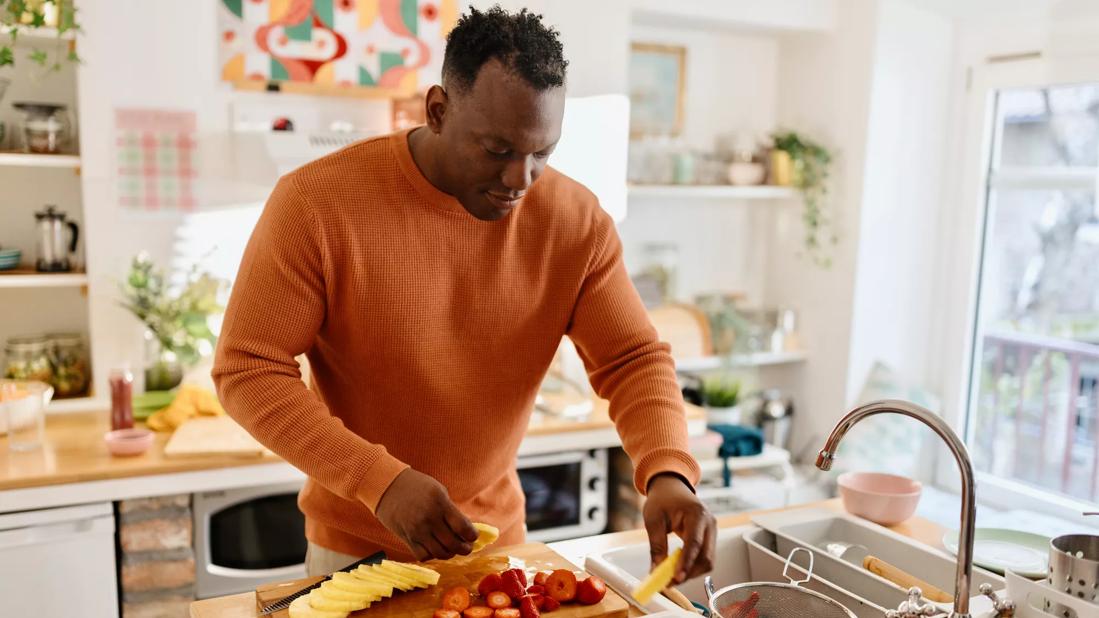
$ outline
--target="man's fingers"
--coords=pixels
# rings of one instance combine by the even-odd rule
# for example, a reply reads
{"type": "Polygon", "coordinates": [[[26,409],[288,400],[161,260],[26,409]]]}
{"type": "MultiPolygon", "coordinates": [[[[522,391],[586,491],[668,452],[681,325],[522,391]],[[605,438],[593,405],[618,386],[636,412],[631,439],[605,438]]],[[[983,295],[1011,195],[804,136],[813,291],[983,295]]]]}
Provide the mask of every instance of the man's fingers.
{"type": "Polygon", "coordinates": [[[682,553],[674,577],[674,583],[679,584],[687,579],[687,575],[693,571],[696,560],[703,548],[705,539],[707,518],[704,510],[698,514],[693,514],[685,518],[685,529],[680,533],[684,543],[682,553]]]}
{"type": "Polygon", "coordinates": [[[425,526],[422,531],[418,532],[415,538],[416,541],[429,551],[432,558],[441,559],[448,559],[454,556],[453,552],[449,552],[435,537],[430,527],[425,526]]]}
{"type": "Polygon", "coordinates": [[[692,579],[708,572],[712,570],[716,555],[716,520],[708,512],[704,519],[705,523],[705,530],[704,539],[699,553],[690,571],[687,575],[687,579],[692,579]]]}
{"type": "Polygon", "coordinates": [[[649,540],[650,548],[651,565],[650,570],[666,558],[667,554],[667,536],[669,532],[666,521],[663,516],[645,518],[645,525],[649,540]]]}
{"type": "Polygon", "coordinates": [[[436,523],[436,527],[433,531],[433,535],[435,539],[451,556],[459,554],[469,554],[471,547],[456,535],[449,527],[444,520],[436,523]]]}
{"type": "Polygon", "coordinates": [[[418,561],[425,561],[431,559],[431,552],[422,545],[414,541],[406,539],[405,541],[408,546],[418,561]]]}
{"type": "MultiPolygon", "coordinates": [[[[447,525],[459,539],[468,543],[473,543],[478,538],[478,532],[473,526],[471,521],[452,504],[446,511],[445,517],[447,525]]],[[[467,551],[459,553],[469,553],[467,551]]]]}

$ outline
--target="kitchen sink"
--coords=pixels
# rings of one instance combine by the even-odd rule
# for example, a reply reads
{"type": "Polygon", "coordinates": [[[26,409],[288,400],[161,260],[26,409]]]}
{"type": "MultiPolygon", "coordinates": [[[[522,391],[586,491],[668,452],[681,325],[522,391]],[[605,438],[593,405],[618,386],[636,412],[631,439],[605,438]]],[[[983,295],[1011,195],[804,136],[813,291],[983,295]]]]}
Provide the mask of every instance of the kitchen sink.
{"type": "MultiPolygon", "coordinates": [[[[814,579],[807,586],[841,603],[861,618],[883,618],[886,610],[895,609],[905,597],[906,590],[867,571],[833,558],[820,548],[824,541],[859,543],[867,546],[873,554],[951,593],[954,585],[950,579],[955,564],[953,558],[873,523],[843,514],[819,509],[798,509],[755,518],[754,524],[718,530],[716,563],[711,574],[716,588],[751,581],[786,581],[782,575],[785,559],[792,547],[803,546],[814,551],[814,579]]],[[[590,555],[586,558],[585,569],[599,576],[632,604],[648,612],[676,609],[675,605],[659,594],[642,606],[630,594],[649,571],[649,552],[647,542],[590,555]]],[[[706,605],[705,595],[700,577],[677,587],[692,601],[706,605]]],[[[1005,587],[1003,579],[986,571],[974,569],[974,588],[988,582],[998,591],[1005,587]]],[[[983,595],[971,598],[971,613],[978,617],[991,610],[991,603],[983,595]]],[[[792,575],[803,578],[808,562],[804,552],[799,552],[791,564],[792,575]]],[[[672,538],[671,548],[679,546],[678,539],[672,538]]]]}

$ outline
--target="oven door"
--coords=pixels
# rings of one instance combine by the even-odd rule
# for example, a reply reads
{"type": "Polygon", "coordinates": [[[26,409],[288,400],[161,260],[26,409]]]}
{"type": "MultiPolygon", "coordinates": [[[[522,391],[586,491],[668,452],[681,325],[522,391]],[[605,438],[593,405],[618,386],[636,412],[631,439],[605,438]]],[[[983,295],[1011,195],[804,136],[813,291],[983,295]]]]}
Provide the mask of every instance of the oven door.
{"type": "Polygon", "coordinates": [[[606,526],[607,459],[605,450],[589,450],[523,457],[518,460],[518,474],[526,502],[526,523],[528,540],[546,542],[573,538],[601,533],[606,526]]]}
{"type": "Polygon", "coordinates": [[[200,598],[250,591],[261,583],[305,577],[306,540],[304,533],[304,517],[296,504],[302,482],[292,483],[219,491],[196,493],[193,498],[195,556],[196,562],[196,595],[200,598]]]}

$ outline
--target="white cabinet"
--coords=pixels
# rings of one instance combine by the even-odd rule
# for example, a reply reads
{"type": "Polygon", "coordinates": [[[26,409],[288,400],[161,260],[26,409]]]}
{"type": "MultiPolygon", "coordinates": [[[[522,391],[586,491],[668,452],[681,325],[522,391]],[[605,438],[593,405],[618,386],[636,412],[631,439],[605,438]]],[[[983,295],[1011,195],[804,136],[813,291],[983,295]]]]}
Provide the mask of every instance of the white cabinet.
{"type": "Polygon", "coordinates": [[[111,502],[13,513],[0,516],[0,615],[43,618],[68,618],[74,616],[89,618],[117,618],[118,611],[114,535],[115,523],[111,502]]]}

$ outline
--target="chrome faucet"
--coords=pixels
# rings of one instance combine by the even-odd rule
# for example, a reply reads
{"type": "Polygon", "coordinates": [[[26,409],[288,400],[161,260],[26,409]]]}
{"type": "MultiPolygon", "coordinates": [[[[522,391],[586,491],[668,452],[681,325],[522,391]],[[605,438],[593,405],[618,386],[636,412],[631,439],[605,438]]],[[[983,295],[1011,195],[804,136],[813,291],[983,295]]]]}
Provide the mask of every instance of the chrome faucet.
{"type": "MultiPolygon", "coordinates": [[[[911,403],[898,400],[885,400],[868,403],[853,410],[841,419],[832,431],[817,458],[816,465],[821,470],[830,471],[838,445],[852,427],[866,418],[881,413],[890,413],[908,416],[920,421],[929,427],[945,442],[957,461],[961,476],[961,514],[953,611],[949,614],[950,618],[972,618],[969,609],[975,522],[974,476],[971,462],[965,446],[955,433],[941,417],[930,411],[911,403]]],[[[918,607],[919,592],[916,590],[916,607],[904,603],[895,616],[933,615],[930,608],[918,607]]]]}

